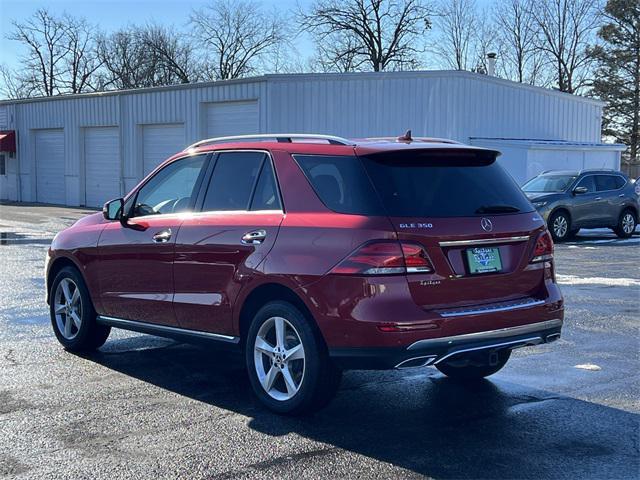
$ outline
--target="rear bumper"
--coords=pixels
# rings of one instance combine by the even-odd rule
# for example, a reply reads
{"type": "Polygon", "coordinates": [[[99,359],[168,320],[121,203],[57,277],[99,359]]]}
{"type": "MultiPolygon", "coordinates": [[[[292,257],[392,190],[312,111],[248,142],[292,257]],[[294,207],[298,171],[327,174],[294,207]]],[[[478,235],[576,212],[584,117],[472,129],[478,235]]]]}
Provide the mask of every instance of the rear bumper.
{"type": "Polygon", "coordinates": [[[332,359],[337,365],[344,369],[381,369],[404,368],[434,365],[458,354],[481,350],[493,350],[512,349],[552,342],[560,338],[563,320],[559,318],[539,322],[498,329],[446,337],[418,340],[406,347],[400,348],[330,348],[329,352],[332,359]]]}

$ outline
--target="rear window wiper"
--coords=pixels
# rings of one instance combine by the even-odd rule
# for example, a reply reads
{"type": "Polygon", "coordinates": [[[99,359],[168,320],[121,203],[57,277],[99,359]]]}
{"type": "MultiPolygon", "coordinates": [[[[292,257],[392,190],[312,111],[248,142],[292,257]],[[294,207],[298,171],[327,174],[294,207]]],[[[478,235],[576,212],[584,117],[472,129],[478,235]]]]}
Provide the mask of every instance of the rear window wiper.
{"type": "Polygon", "coordinates": [[[515,213],[520,211],[520,209],[516,207],[509,205],[484,205],[480,207],[474,212],[477,214],[502,213],[515,213]]]}

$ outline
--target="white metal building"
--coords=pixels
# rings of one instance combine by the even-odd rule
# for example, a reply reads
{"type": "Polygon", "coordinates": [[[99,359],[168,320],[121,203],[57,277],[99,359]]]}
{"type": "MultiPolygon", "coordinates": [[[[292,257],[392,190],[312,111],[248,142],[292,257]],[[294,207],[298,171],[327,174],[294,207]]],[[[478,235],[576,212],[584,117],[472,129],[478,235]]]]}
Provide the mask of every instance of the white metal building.
{"type": "Polygon", "coordinates": [[[0,153],[0,199],[73,205],[101,206],[106,200],[123,195],[160,162],[189,144],[205,137],[255,133],[322,133],[353,137],[398,135],[411,128],[414,136],[442,137],[502,150],[501,161],[518,181],[522,182],[543,170],[594,167],[619,168],[623,146],[599,143],[603,102],[512,82],[484,75],[455,71],[271,75],[248,79],[113,92],[0,102],[0,151],[2,147],[2,133],[15,136],[16,153],[0,153]]]}

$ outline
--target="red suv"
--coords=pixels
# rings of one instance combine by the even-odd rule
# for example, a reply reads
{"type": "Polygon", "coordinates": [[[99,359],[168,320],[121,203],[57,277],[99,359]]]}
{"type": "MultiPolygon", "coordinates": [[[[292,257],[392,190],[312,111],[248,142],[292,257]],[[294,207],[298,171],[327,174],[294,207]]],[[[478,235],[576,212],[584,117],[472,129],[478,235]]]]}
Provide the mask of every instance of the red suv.
{"type": "Polygon", "coordinates": [[[107,339],[111,326],[193,342],[209,342],[243,351],[253,389],[262,402],[277,412],[298,413],[322,406],[334,395],[343,369],[389,369],[433,365],[450,377],[472,380],[493,374],[505,365],[513,349],[558,340],[563,320],[563,298],[555,281],[552,240],[541,217],[496,159],[500,153],[440,139],[382,138],[353,141],[331,136],[289,134],[217,138],[201,141],[163,163],[124,198],[107,202],[102,213],[90,215],[56,236],[48,253],[46,285],[53,329],[62,346],[73,351],[99,348],[107,339]]]}

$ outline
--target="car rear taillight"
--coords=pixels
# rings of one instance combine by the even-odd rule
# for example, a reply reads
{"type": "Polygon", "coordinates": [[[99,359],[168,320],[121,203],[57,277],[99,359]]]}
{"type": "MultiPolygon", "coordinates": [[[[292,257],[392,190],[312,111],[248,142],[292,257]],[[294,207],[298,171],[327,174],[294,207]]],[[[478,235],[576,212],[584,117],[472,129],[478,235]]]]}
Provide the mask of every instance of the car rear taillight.
{"type": "Polygon", "coordinates": [[[552,238],[548,230],[546,230],[537,238],[536,243],[532,257],[531,263],[545,261],[553,259],[553,251],[554,247],[552,238]]]}
{"type": "Polygon", "coordinates": [[[423,247],[415,243],[392,241],[379,241],[365,244],[351,254],[330,271],[334,274],[367,275],[383,275],[413,273],[428,273],[434,271],[423,247]]]}

